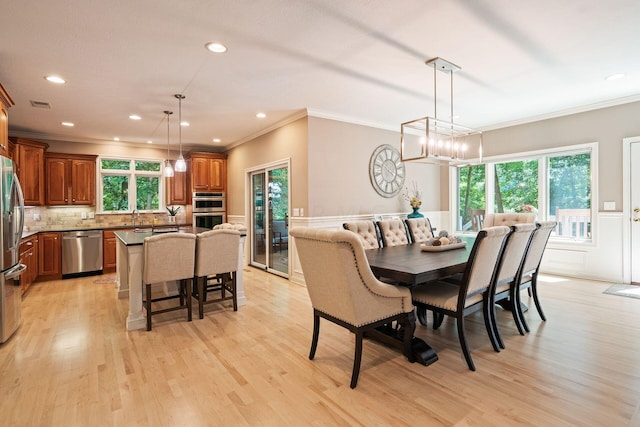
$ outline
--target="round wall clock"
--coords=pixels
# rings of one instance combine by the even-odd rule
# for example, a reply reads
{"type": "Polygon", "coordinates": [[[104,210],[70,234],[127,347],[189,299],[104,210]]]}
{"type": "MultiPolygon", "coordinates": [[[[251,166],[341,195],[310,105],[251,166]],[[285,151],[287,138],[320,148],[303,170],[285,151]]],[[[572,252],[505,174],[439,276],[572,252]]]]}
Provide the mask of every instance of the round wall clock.
{"type": "Polygon", "coordinates": [[[389,144],[385,144],[376,148],[371,156],[369,168],[371,183],[376,192],[382,196],[388,198],[395,196],[400,192],[404,184],[405,178],[405,168],[400,159],[400,154],[398,150],[389,144]]]}

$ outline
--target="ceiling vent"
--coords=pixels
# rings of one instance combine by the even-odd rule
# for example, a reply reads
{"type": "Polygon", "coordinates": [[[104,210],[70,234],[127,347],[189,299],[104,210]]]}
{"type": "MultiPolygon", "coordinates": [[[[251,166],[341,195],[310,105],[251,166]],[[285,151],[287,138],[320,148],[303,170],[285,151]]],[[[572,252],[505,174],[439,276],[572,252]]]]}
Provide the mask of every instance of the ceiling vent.
{"type": "Polygon", "coordinates": [[[31,100],[30,102],[32,107],[37,108],[47,109],[51,109],[51,104],[47,102],[37,101],[35,101],[31,100]]]}

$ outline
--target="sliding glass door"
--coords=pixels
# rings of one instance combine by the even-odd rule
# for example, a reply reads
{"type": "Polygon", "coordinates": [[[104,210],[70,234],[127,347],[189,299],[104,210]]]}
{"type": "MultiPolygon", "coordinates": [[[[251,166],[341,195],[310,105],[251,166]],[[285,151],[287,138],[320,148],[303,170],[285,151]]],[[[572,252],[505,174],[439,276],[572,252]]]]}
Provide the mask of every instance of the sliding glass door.
{"type": "Polygon", "coordinates": [[[251,264],[279,275],[288,276],[289,270],[288,244],[289,240],[288,232],[289,226],[289,166],[285,164],[255,171],[250,173],[251,191],[251,234],[252,238],[251,253],[251,264]]]}

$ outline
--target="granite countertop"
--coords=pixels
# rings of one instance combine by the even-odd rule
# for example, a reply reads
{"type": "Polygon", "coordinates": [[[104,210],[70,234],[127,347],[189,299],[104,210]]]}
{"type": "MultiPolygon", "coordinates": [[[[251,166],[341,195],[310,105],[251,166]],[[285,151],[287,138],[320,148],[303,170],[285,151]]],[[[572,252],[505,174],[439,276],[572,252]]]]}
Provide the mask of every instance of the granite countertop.
{"type": "MultiPolygon", "coordinates": [[[[140,229],[134,231],[130,230],[122,230],[114,232],[116,236],[125,246],[134,246],[143,244],[145,238],[164,232],[160,231],[153,233],[149,227],[148,231],[140,229]]],[[[195,234],[210,231],[209,229],[205,228],[186,226],[179,226],[177,232],[182,233],[190,233],[195,234]]],[[[175,228],[170,231],[176,232],[175,228]]]]}
{"type": "MultiPolygon", "coordinates": [[[[63,226],[52,226],[46,229],[33,230],[23,231],[22,236],[23,239],[29,237],[38,233],[49,232],[83,231],[100,230],[111,230],[134,229],[133,225],[120,224],[122,225],[102,226],[85,227],[63,226]]],[[[136,233],[139,234],[146,234],[151,235],[151,231],[152,225],[144,225],[135,227],[135,229],[149,229],[148,233],[136,233]]],[[[191,223],[184,223],[182,224],[174,224],[182,229],[186,227],[191,228],[191,223]]]]}

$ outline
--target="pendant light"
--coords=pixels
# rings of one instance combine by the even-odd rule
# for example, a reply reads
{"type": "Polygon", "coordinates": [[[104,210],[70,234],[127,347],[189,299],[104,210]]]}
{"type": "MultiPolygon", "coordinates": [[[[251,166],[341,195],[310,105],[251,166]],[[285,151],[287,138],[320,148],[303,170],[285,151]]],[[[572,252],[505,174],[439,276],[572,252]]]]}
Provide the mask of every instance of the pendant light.
{"type": "Polygon", "coordinates": [[[170,159],[169,143],[170,139],[170,128],[169,123],[170,115],[173,114],[171,111],[165,110],[164,112],[167,116],[167,160],[165,161],[164,172],[164,176],[167,177],[173,177],[174,175],[174,171],[171,164],[170,159]]]}
{"type": "Polygon", "coordinates": [[[181,129],[182,125],[181,112],[181,104],[183,99],[185,99],[185,96],[181,94],[175,94],[175,96],[179,101],[179,145],[180,149],[179,156],[175,164],[175,172],[186,172],[186,163],[183,156],[182,150],[181,129]]]}

